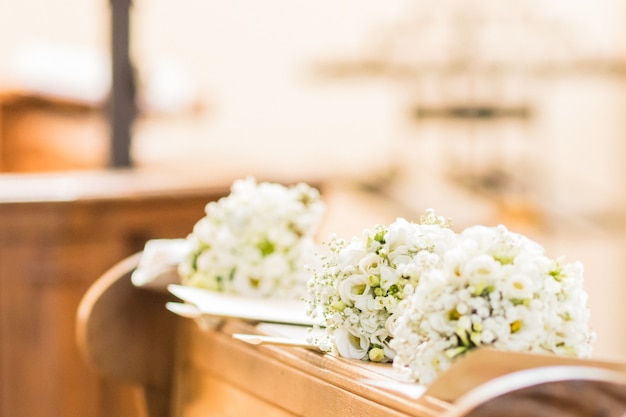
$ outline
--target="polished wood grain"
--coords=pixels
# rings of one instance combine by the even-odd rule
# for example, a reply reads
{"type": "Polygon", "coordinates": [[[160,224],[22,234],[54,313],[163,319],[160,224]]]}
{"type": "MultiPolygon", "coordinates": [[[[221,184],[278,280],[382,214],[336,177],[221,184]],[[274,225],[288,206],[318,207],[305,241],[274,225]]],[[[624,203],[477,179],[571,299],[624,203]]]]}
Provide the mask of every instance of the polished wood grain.
{"type": "Polygon", "coordinates": [[[580,363],[572,365],[554,365],[540,366],[536,363],[529,368],[503,375],[475,387],[456,401],[454,408],[443,417],[493,417],[505,415],[513,417],[535,416],[540,417],[623,417],[626,412],[626,374],[622,371],[616,372],[610,363],[608,368],[590,366],[580,363]]]}
{"type": "Polygon", "coordinates": [[[130,281],[130,272],[137,266],[138,254],[117,264],[107,271],[87,292],[80,303],[77,314],[77,341],[79,350],[88,364],[105,378],[129,383],[138,387],[138,407],[144,407],[149,415],[163,417],[170,415],[169,410],[171,398],[172,364],[174,360],[174,346],[177,317],[164,308],[165,303],[174,298],[163,292],[138,291],[130,281]]]}
{"type": "Polygon", "coordinates": [[[77,337],[83,357],[97,370],[108,378],[124,383],[138,384],[143,390],[141,405],[149,417],[165,416],[190,417],[206,415],[232,416],[253,415],[282,417],[291,416],[351,416],[396,417],[407,416],[434,417],[450,405],[427,397],[416,400],[366,384],[364,379],[385,378],[383,374],[359,361],[352,361],[303,348],[265,345],[254,346],[232,338],[233,333],[259,332],[253,323],[235,319],[227,319],[212,329],[203,329],[190,319],[178,319],[164,308],[166,296],[161,292],[134,287],[130,282],[130,274],[137,261],[136,255],[116,265],[91,287],[85,296],[78,311],[77,337]],[[173,385],[169,385],[167,377],[172,377],[173,385]]]}
{"type": "Polygon", "coordinates": [[[527,415],[569,417],[574,415],[620,417],[626,412],[626,363],[606,360],[565,358],[551,355],[479,349],[461,358],[432,384],[421,397],[415,399],[388,388],[382,389],[365,381],[372,380],[398,382],[389,364],[375,364],[333,356],[313,349],[267,344],[253,345],[233,338],[234,334],[267,334],[271,327],[233,318],[212,321],[209,327],[203,321],[179,317],[167,311],[164,306],[171,297],[166,291],[133,286],[129,278],[141,255],[135,255],[120,262],[104,274],[87,292],[78,311],[77,339],[82,355],[97,372],[118,383],[134,384],[139,390],[137,406],[145,416],[199,417],[208,415],[231,416],[254,415],[276,417],[300,416],[447,417],[484,417],[506,415],[518,416],[527,415]]]}
{"type": "MultiPolygon", "coordinates": [[[[283,410],[294,416],[352,416],[356,415],[379,416],[435,416],[447,409],[445,403],[424,398],[416,400],[364,383],[365,379],[385,379],[383,374],[373,371],[363,363],[344,359],[302,348],[263,345],[255,346],[233,339],[231,334],[256,331],[251,324],[232,319],[225,322],[221,327],[211,330],[202,330],[190,321],[184,322],[176,367],[178,374],[176,416],[187,417],[195,415],[188,409],[202,403],[211,408],[215,402],[213,391],[198,389],[194,380],[210,377],[224,386],[234,388],[246,394],[264,400],[266,408],[283,410]]],[[[216,411],[217,415],[228,414],[228,407],[232,407],[229,400],[216,411]]]]}

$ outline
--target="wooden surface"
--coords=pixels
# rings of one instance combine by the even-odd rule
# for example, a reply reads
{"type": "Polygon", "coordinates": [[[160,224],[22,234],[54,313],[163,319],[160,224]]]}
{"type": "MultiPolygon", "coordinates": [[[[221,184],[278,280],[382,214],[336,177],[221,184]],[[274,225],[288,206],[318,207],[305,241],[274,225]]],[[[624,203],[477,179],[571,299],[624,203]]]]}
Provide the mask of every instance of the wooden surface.
{"type": "MultiPolygon", "coordinates": [[[[389,364],[376,364],[332,356],[313,349],[272,345],[252,345],[233,338],[233,333],[277,335],[278,325],[261,325],[233,318],[221,320],[208,327],[199,321],[167,314],[165,304],[169,296],[166,291],[134,287],[129,276],[139,260],[136,255],[119,263],[94,284],[81,302],[78,315],[78,339],[83,357],[100,373],[113,381],[137,384],[143,389],[138,406],[148,416],[201,417],[211,415],[226,417],[253,415],[276,417],[361,416],[386,417],[481,417],[509,415],[622,417],[626,409],[626,363],[596,360],[584,360],[545,355],[480,349],[464,356],[430,386],[421,397],[414,399],[389,388],[380,388],[365,381],[399,383],[398,377],[389,364]]],[[[281,328],[285,332],[296,330],[281,328]]]]}
{"type": "Polygon", "coordinates": [[[127,382],[137,386],[137,408],[145,408],[151,417],[165,417],[170,415],[171,386],[174,355],[173,342],[178,317],[170,313],[164,308],[165,303],[173,299],[164,292],[155,293],[136,290],[130,280],[130,272],[136,267],[139,255],[134,255],[115,265],[92,285],[81,301],[77,314],[77,342],[79,351],[90,367],[107,379],[127,382]]]}
{"type": "Polygon", "coordinates": [[[230,183],[223,185],[207,179],[185,177],[180,174],[125,172],[99,172],[44,175],[0,175],[0,417],[31,417],[136,416],[132,385],[111,384],[88,367],[80,358],[75,341],[75,316],[79,302],[92,283],[117,261],[141,250],[148,239],[185,237],[202,214],[206,203],[227,193],[230,183]]]}
{"type": "Polygon", "coordinates": [[[444,403],[427,398],[416,400],[364,383],[365,379],[385,379],[384,374],[372,370],[363,363],[335,357],[303,348],[258,345],[250,345],[232,338],[233,333],[254,333],[254,325],[233,319],[226,322],[222,327],[212,330],[202,330],[192,322],[185,320],[179,340],[178,352],[175,417],[195,417],[205,415],[233,416],[250,414],[255,407],[265,410],[257,415],[316,416],[426,416],[436,416],[446,409],[444,403]],[[246,413],[240,414],[244,398],[253,398],[246,413]],[[224,398],[223,393],[234,392],[234,397],[224,398]]]}
{"type": "Polygon", "coordinates": [[[112,380],[142,385],[144,391],[157,388],[161,393],[156,403],[142,403],[151,417],[170,415],[181,417],[194,417],[217,415],[222,417],[251,415],[285,417],[290,416],[371,416],[375,417],[436,416],[446,409],[446,404],[429,397],[416,400],[366,384],[363,379],[390,379],[382,371],[363,362],[346,360],[303,348],[250,345],[232,338],[232,334],[258,332],[254,324],[236,319],[229,319],[209,330],[200,328],[194,321],[180,318],[177,322],[176,331],[172,331],[172,320],[177,316],[165,310],[164,293],[133,287],[130,281],[130,272],[137,261],[136,255],[118,264],[106,273],[86,294],[78,311],[78,341],[83,357],[99,372],[112,380]],[[162,403],[171,394],[164,378],[170,374],[164,365],[169,365],[173,378],[172,403],[162,403]],[[136,303],[129,307],[125,302],[136,303]],[[174,359],[167,362],[173,353],[174,359]]]}
{"type": "MultiPolygon", "coordinates": [[[[470,352],[471,360],[458,360],[451,367],[449,371],[443,374],[429,386],[427,393],[432,396],[448,401],[453,402],[466,395],[476,387],[505,376],[518,372],[534,369],[544,369],[557,366],[562,367],[583,367],[589,369],[596,369],[607,372],[613,372],[626,378],[626,362],[595,359],[584,359],[562,356],[521,352],[507,352],[485,348],[470,352]]],[[[541,371],[532,375],[536,380],[541,380],[541,371]]]]}
{"type": "Polygon", "coordinates": [[[0,95],[0,172],[43,172],[85,169],[102,169],[108,165],[110,143],[106,118],[101,105],[56,97],[42,96],[20,91],[2,91],[0,95]]]}
{"type": "MultiPolygon", "coordinates": [[[[533,416],[538,417],[623,417],[626,413],[626,375],[623,371],[624,365],[612,363],[599,363],[597,368],[589,363],[576,362],[572,365],[550,365],[542,366],[531,358],[531,363],[529,368],[504,374],[474,387],[456,401],[454,409],[443,417],[493,417],[505,415],[513,417],[533,416]],[[614,370],[621,367],[620,371],[614,370]]],[[[499,368],[501,364],[489,364],[494,368],[499,368]]],[[[479,359],[475,363],[485,362],[479,359]]]]}

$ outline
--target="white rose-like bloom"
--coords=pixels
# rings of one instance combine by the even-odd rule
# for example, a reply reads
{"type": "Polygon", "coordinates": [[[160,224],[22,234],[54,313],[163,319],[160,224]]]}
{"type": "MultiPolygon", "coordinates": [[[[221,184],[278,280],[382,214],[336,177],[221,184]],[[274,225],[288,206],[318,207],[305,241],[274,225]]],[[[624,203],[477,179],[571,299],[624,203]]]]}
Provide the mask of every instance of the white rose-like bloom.
{"type": "Polygon", "coordinates": [[[400,301],[413,292],[419,281],[424,265],[443,263],[444,250],[456,240],[456,234],[449,228],[447,219],[435,215],[434,210],[429,210],[418,224],[399,218],[389,226],[377,225],[371,230],[365,230],[360,238],[355,237],[349,243],[332,235],[327,243],[328,253],[319,256],[320,262],[309,283],[309,315],[318,321],[323,331],[323,337],[310,340],[323,348],[348,358],[384,362],[390,362],[395,354],[389,346],[391,335],[389,330],[400,301]]]}
{"type": "Polygon", "coordinates": [[[367,337],[362,335],[355,335],[351,333],[346,329],[341,329],[336,332],[335,343],[340,355],[344,357],[363,357],[369,352],[370,343],[367,337]]]}
{"type": "Polygon", "coordinates": [[[289,187],[273,183],[258,183],[252,177],[233,182],[230,195],[206,205],[206,215],[196,223],[191,234],[187,237],[192,249],[190,254],[179,266],[178,270],[183,284],[224,292],[264,298],[283,298],[300,299],[306,291],[306,283],[309,278],[305,266],[317,261],[315,254],[318,250],[314,238],[322,219],[325,208],[318,190],[302,183],[289,187]]]}
{"type": "Polygon", "coordinates": [[[550,353],[580,357],[590,356],[594,335],[589,326],[589,312],[586,293],[583,288],[582,264],[578,263],[562,265],[561,260],[553,260],[545,256],[543,248],[535,242],[521,235],[510,232],[503,226],[494,227],[474,226],[461,233],[456,246],[445,253],[443,262],[422,273],[420,284],[401,304],[401,312],[393,322],[391,346],[395,351],[394,367],[406,373],[409,379],[428,385],[459,356],[479,346],[488,346],[502,350],[550,353]]]}

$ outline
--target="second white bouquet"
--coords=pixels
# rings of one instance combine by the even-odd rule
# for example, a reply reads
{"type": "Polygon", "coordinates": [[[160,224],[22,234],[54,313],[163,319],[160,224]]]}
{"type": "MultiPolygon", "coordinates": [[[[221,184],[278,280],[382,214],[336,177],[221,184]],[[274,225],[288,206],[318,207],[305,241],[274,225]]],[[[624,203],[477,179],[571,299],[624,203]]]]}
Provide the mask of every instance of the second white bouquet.
{"type": "Polygon", "coordinates": [[[449,249],[443,258],[443,263],[424,270],[420,284],[412,296],[402,303],[402,312],[393,326],[394,340],[390,343],[396,353],[394,367],[406,373],[409,379],[428,385],[458,358],[467,352],[483,346],[509,351],[545,353],[576,357],[590,357],[594,335],[589,326],[589,310],[587,306],[587,295],[583,288],[583,268],[581,263],[564,263],[562,259],[552,259],[546,256],[542,246],[522,235],[511,232],[502,225],[496,227],[474,226],[466,229],[460,235],[456,246],[449,249]]]}
{"type": "Polygon", "coordinates": [[[325,206],[317,189],[303,183],[290,187],[268,182],[258,183],[251,177],[233,183],[230,195],[206,206],[206,216],[197,222],[188,238],[191,248],[190,254],[179,264],[179,274],[183,284],[221,292],[264,298],[301,299],[306,290],[307,273],[304,269],[305,265],[315,262],[316,246],[314,236],[322,220],[325,206]]]}

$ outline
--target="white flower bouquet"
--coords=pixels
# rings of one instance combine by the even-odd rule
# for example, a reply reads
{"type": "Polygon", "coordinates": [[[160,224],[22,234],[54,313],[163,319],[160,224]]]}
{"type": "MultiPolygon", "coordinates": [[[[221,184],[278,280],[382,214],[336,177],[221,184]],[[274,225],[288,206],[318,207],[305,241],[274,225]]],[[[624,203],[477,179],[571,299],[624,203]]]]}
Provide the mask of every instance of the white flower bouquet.
{"type": "Polygon", "coordinates": [[[272,183],[257,183],[252,177],[233,182],[230,195],[206,206],[206,216],[197,222],[188,238],[191,248],[190,252],[177,268],[183,284],[221,292],[264,298],[300,299],[306,291],[307,273],[304,266],[315,261],[316,246],[314,239],[325,209],[318,190],[304,183],[289,187],[272,183]]]}
{"type": "Polygon", "coordinates": [[[411,294],[420,281],[424,265],[438,264],[448,245],[454,241],[455,234],[448,226],[448,221],[429,210],[419,225],[400,218],[388,226],[379,225],[370,230],[365,230],[361,238],[354,237],[350,243],[333,235],[326,244],[329,252],[320,256],[319,268],[315,270],[308,289],[309,315],[320,324],[322,336],[310,340],[324,350],[334,352],[344,357],[382,362],[390,362],[395,354],[388,346],[392,338],[389,325],[393,320],[401,301],[411,294]]]}
{"type": "Polygon", "coordinates": [[[425,265],[420,281],[413,294],[402,303],[402,312],[392,326],[393,339],[390,344],[396,353],[393,366],[407,373],[410,379],[425,384],[430,383],[460,355],[480,346],[487,346],[504,350],[549,353],[579,357],[590,356],[594,336],[589,327],[589,311],[587,307],[587,295],[583,289],[583,269],[581,263],[565,264],[560,260],[549,259],[540,245],[521,235],[510,232],[503,226],[493,227],[473,226],[460,233],[456,246],[448,248],[441,263],[425,265]]]}

